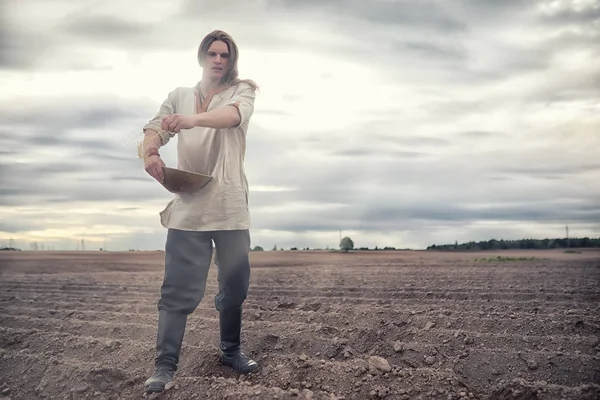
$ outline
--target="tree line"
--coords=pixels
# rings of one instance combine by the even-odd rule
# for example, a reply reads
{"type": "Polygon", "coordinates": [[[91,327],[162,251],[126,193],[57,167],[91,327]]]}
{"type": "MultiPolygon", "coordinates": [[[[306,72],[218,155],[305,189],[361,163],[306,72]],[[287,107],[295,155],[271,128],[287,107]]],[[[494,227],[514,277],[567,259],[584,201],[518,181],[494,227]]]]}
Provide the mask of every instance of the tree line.
{"type": "Polygon", "coordinates": [[[493,239],[485,241],[472,241],[459,244],[456,241],[455,244],[434,245],[428,246],[426,250],[461,250],[465,251],[494,250],[529,249],[557,249],[580,248],[600,248],[600,238],[592,238],[585,237],[581,238],[529,239],[507,240],[499,240],[493,239]]]}

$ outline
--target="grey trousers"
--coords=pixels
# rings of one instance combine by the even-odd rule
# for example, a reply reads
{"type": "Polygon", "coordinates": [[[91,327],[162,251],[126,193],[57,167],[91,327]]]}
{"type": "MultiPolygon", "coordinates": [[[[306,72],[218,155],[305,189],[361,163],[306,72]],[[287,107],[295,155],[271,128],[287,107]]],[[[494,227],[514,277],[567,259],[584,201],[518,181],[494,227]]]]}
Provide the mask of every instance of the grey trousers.
{"type": "Polygon", "coordinates": [[[202,232],[168,229],[165,251],[165,270],[158,307],[159,311],[189,315],[195,310],[204,297],[207,278],[212,258],[213,248],[212,241],[215,243],[219,290],[214,300],[216,311],[224,311],[241,307],[247,296],[250,276],[249,250],[250,246],[250,235],[248,230],[213,231],[202,232]]]}

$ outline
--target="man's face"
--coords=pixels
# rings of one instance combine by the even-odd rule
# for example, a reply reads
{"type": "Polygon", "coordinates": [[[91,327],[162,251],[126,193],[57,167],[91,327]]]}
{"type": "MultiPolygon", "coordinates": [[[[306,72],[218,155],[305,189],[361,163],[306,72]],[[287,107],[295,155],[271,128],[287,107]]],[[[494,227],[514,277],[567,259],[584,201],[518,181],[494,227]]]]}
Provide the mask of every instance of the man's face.
{"type": "Polygon", "coordinates": [[[222,41],[215,41],[210,46],[205,56],[204,65],[205,74],[210,78],[219,79],[223,77],[227,68],[230,54],[229,53],[227,44],[222,41]]]}

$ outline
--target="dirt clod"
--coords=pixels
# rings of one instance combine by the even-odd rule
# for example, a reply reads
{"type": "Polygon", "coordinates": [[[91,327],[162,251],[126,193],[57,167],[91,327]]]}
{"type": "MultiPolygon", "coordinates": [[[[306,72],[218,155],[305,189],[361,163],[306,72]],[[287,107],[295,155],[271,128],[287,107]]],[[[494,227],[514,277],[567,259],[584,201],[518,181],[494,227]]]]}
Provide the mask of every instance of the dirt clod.
{"type": "Polygon", "coordinates": [[[435,327],[435,323],[433,322],[427,322],[424,328],[426,330],[430,330],[435,327]]]}
{"type": "Polygon", "coordinates": [[[535,360],[528,360],[527,363],[528,368],[531,370],[537,370],[539,366],[539,363],[535,360]]]}
{"type": "Polygon", "coordinates": [[[403,343],[399,341],[395,341],[393,345],[394,351],[397,352],[402,352],[404,349],[404,345],[403,343]]]}
{"type": "Polygon", "coordinates": [[[370,371],[373,372],[389,372],[391,371],[391,367],[388,361],[385,359],[381,357],[377,356],[371,356],[368,361],[369,363],[370,371]]]}

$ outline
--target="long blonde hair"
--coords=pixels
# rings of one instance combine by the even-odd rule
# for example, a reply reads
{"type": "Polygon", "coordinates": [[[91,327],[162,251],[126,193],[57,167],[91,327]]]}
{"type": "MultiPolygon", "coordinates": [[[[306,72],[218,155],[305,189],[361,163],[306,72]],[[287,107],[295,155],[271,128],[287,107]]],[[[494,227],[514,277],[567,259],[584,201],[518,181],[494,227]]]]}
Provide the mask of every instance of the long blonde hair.
{"type": "Polygon", "coordinates": [[[237,65],[239,57],[239,51],[235,42],[231,36],[225,32],[220,30],[216,30],[211,32],[204,37],[198,49],[198,61],[202,66],[202,61],[214,41],[223,41],[227,45],[230,55],[227,69],[220,83],[220,84],[229,86],[230,85],[235,85],[241,83],[247,83],[255,90],[259,87],[253,80],[247,79],[238,79],[239,74],[237,65]]]}

